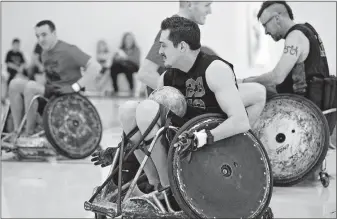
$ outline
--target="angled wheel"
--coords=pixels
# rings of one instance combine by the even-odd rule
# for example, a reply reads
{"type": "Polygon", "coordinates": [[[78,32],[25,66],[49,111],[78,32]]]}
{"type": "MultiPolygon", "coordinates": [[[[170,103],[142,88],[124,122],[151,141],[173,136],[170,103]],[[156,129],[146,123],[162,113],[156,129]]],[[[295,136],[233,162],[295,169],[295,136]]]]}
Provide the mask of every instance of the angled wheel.
{"type": "Polygon", "coordinates": [[[79,94],[68,94],[51,99],[46,106],[43,115],[43,123],[47,139],[57,151],[57,152],[66,157],[73,159],[82,159],[91,155],[99,146],[102,135],[102,125],[101,120],[97,111],[91,102],[85,97],[79,94]]]}
{"type": "Polygon", "coordinates": [[[211,145],[206,145],[196,152],[192,152],[191,161],[181,160],[178,154],[179,149],[173,146],[177,141],[179,135],[186,131],[194,132],[203,129],[213,129],[225,120],[220,114],[205,114],[192,119],[179,129],[171,143],[168,159],[169,165],[169,179],[172,192],[181,209],[191,218],[258,218],[262,216],[269,204],[272,194],[272,176],[271,167],[267,153],[261,143],[254,135],[251,131],[218,141],[211,145]]]}
{"type": "Polygon", "coordinates": [[[292,94],[279,94],[272,97],[268,100],[264,109],[259,119],[255,124],[253,131],[265,147],[271,162],[275,186],[290,186],[299,183],[316,171],[322,163],[326,156],[329,145],[329,128],[325,117],[319,108],[312,102],[304,97],[292,94]]]}

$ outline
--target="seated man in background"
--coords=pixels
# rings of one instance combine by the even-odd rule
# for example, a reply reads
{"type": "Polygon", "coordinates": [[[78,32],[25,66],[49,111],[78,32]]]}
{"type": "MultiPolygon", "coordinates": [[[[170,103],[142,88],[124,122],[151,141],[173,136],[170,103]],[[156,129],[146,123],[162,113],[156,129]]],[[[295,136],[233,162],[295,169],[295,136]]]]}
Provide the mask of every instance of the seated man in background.
{"type": "MultiPolygon", "coordinates": [[[[266,34],[271,36],[276,43],[283,38],[285,40],[283,54],[275,68],[270,72],[254,77],[247,78],[243,80],[244,83],[251,82],[256,82],[268,87],[275,87],[277,93],[289,93],[301,95],[313,101],[320,109],[325,110],[328,108],[336,107],[336,99],[331,106],[325,106],[323,99],[330,101],[329,95],[335,96],[335,91],[332,90],[331,93],[323,94],[326,87],[324,80],[330,77],[328,64],[325,50],[321,39],[317,32],[309,23],[297,24],[293,21],[294,18],[292,10],[288,4],[284,1],[265,1],[262,5],[257,17],[265,29],[266,34]],[[320,87],[317,89],[312,89],[316,87],[320,87]]],[[[327,115],[331,135],[336,123],[336,113],[327,115]]],[[[332,85],[336,87],[336,79],[332,79],[332,85]]]]}
{"type": "Polygon", "coordinates": [[[44,20],[37,23],[35,29],[38,42],[43,49],[42,58],[42,62],[44,66],[47,81],[46,85],[42,85],[34,81],[30,81],[27,79],[17,78],[12,81],[9,86],[9,93],[10,105],[14,123],[15,130],[18,129],[23,117],[23,112],[26,111],[27,115],[27,121],[24,135],[28,136],[33,134],[36,123],[36,115],[39,102],[35,101],[29,111],[29,105],[32,99],[36,95],[44,95],[44,97],[49,98],[56,94],[61,94],[77,92],[87,85],[93,82],[95,78],[99,73],[101,68],[99,64],[87,54],[83,52],[77,47],[57,39],[56,30],[54,23],[48,20],[44,20]],[[84,75],[82,78],[81,68],[85,69],[84,75]]]}
{"type": "Polygon", "coordinates": [[[132,33],[128,32],[123,35],[121,46],[118,51],[113,58],[113,62],[110,71],[111,76],[115,93],[119,92],[119,86],[118,88],[117,78],[118,74],[123,73],[125,74],[128,82],[131,93],[133,94],[134,90],[133,72],[134,74],[138,71],[140,63],[140,51],[135,39],[135,38],[132,33]]]}

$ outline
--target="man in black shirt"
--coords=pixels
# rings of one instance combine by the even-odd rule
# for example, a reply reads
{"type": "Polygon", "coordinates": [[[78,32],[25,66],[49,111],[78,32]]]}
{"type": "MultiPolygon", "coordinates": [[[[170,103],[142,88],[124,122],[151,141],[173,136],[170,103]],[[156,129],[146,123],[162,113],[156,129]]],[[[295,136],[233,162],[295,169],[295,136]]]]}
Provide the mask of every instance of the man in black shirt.
{"type": "Polygon", "coordinates": [[[285,39],[283,54],[278,63],[272,71],[256,77],[252,77],[244,79],[243,82],[256,82],[265,85],[266,87],[275,86],[278,93],[293,93],[301,95],[305,95],[307,90],[308,82],[313,76],[320,77],[325,77],[329,76],[329,70],[325,50],[322,41],[314,28],[309,23],[301,24],[296,24],[293,20],[293,13],[289,5],[284,1],[267,1],[262,4],[260,11],[257,16],[261,23],[265,29],[266,34],[271,36],[275,42],[285,39]]]}
{"type": "MultiPolygon", "coordinates": [[[[225,121],[215,128],[208,131],[204,130],[195,133],[197,147],[199,148],[211,143],[207,141],[211,138],[216,141],[233,136],[240,133],[247,132],[250,128],[250,123],[236,83],[236,78],[231,64],[217,56],[209,55],[201,51],[200,38],[200,29],[196,23],[188,19],[181,17],[176,16],[165,19],[162,23],[159,41],[160,45],[159,52],[160,53],[167,71],[160,76],[157,84],[157,88],[164,86],[170,86],[180,90],[188,101],[187,113],[182,118],[170,111],[167,115],[172,118],[172,122],[174,126],[180,127],[189,120],[194,117],[207,113],[220,113],[227,117],[225,121]]],[[[133,135],[129,140],[134,143],[138,142],[141,134],[143,135],[153,121],[160,107],[158,103],[152,100],[147,99],[139,103],[134,101],[129,101],[120,107],[119,112],[119,117],[122,126],[125,133],[131,133],[136,126],[140,131],[133,135]]],[[[149,180],[150,184],[156,187],[156,183],[165,187],[169,186],[168,174],[167,153],[164,145],[159,140],[153,150],[151,156],[155,168],[150,165],[146,166],[144,170],[149,180]]],[[[163,124],[159,120],[145,138],[145,145],[149,145],[155,134],[163,124]]],[[[135,154],[141,163],[142,158],[139,154],[135,154]]],[[[99,160],[96,164],[101,164],[99,160]]]]}
{"type": "MultiPolygon", "coordinates": [[[[162,58],[158,52],[160,45],[159,43],[160,31],[159,31],[142,65],[141,65],[137,75],[138,79],[148,86],[153,89],[148,89],[148,92],[155,88],[157,82],[160,76],[165,70],[162,58]]],[[[264,108],[266,99],[266,91],[265,87],[257,83],[242,83],[238,85],[241,98],[245,106],[248,113],[251,125],[253,125],[258,119],[264,108]]],[[[172,15],[186,18],[200,25],[206,25],[206,20],[208,15],[212,13],[211,6],[214,3],[211,1],[187,1],[179,0],[179,9],[178,13],[172,15]]],[[[201,51],[210,55],[216,55],[215,51],[211,50],[210,48],[202,46],[201,51]]]]}
{"type": "MultiPolygon", "coordinates": [[[[313,26],[308,23],[296,24],[293,20],[294,18],[292,10],[288,4],[284,1],[265,1],[262,5],[257,17],[265,28],[266,34],[271,36],[275,42],[284,39],[284,48],[283,53],[278,63],[272,71],[256,77],[251,77],[243,80],[243,82],[256,82],[268,87],[275,87],[277,93],[289,93],[304,96],[316,104],[321,110],[325,110],[336,107],[336,101],[334,87],[336,87],[336,81],[335,77],[330,76],[326,53],[321,38],[313,26]],[[329,91],[327,87],[332,87],[329,91]]],[[[336,113],[331,113],[326,115],[331,135],[336,125],[336,113]]]]}

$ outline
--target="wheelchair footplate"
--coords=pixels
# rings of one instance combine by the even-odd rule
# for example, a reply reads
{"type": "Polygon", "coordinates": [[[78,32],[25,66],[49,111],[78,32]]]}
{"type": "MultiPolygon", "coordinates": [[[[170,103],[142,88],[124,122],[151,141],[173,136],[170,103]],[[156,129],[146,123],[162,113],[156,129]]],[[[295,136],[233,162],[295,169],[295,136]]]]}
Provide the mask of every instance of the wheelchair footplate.
{"type": "Polygon", "coordinates": [[[115,153],[109,176],[101,186],[97,187],[93,190],[93,194],[89,201],[85,201],[84,205],[84,209],[95,213],[96,218],[107,218],[105,217],[114,218],[188,218],[188,216],[175,205],[169,201],[169,197],[166,192],[167,189],[158,191],[153,191],[141,196],[136,196],[133,192],[136,185],[140,188],[145,184],[149,183],[144,173],[142,175],[142,165],[129,182],[122,182],[125,180],[119,180],[124,178],[124,174],[129,174],[125,171],[122,175],[118,177],[118,182],[114,181],[113,178],[119,169],[116,165],[120,152],[120,148],[118,148],[116,153],[115,153]],[[120,187],[117,186],[119,181],[120,187]]]}
{"type": "Polygon", "coordinates": [[[10,152],[14,154],[16,159],[20,160],[33,159],[38,160],[42,159],[43,160],[48,158],[49,157],[53,157],[57,156],[57,154],[55,150],[44,136],[31,136],[29,137],[21,137],[17,138],[14,142],[7,142],[5,136],[2,140],[2,145],[1,150],[6,151],[4,152],[10,153],[10,152]]]}
{"type": "MultiPolygon", "coordinates": [[[[171,206],[166,195],[162,192],[154,191],[155,192],[138,197],[132,197],[122,202],[121,209],[122,207],[122,214],[118,213],[118,207],[117,203],[111,201],[112,196],[108,195],[105,197],[99,196],[91,203],[87,201],[84,204],[84,209],[93,212],[97,215],[113,218],[123,217],[124,218],[164,218],[189,218],[183,211],[174,211],[171,206]]],[[[115,196],[117,200],[117,190],[115,196]]]]}

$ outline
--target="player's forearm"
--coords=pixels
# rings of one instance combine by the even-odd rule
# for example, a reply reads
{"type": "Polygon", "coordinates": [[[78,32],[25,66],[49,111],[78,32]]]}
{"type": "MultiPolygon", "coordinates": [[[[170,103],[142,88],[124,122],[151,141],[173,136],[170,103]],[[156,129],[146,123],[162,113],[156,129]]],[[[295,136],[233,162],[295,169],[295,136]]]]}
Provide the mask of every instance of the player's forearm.
{"type": "Polygon", "coordinates": [[[83,75],[77,82],[80,86],[81,87],[86,87],[86,86],[91,84],[94,83],[95,80],[101,70],[102,67],[101,66],[98,62],[92,59],[91,59],[87,66],[83,75]]]}
{"type": "Polygon", "coordinates": [[[32,61],[32,63],[36,65],[38,68],[42,69],[44,67],[42,63],[40,62],[39,57],[37,54],[33,54],[32,61]]]}
{"type": "Polygon", "coordinates": [[[214,141],[217,141],[223,139],[242,133],[246,132],[251,128],[249,122],[249,120],[247,116],[232,116],[215,128],[211,130],[211,132],[214,137],[214,141]]]}
{"type": "Polygon", "coordinates": [[[244,83],[254,82],[259,83],[265,86],[273,86],[278,84],[278,78],[272,73],[274,72],[270,72],[256,77],[252,77],[244,79],[244,83]]]}
{"type": "Polygon", "coordinates": [[[137,77],[140,81],[153,89],[156,89],[158,85],[158,82],[160,77],[159,73],[155,71],[151,71],[143,69],[139,69],[141,70],[139,71],[137,77]]]}

